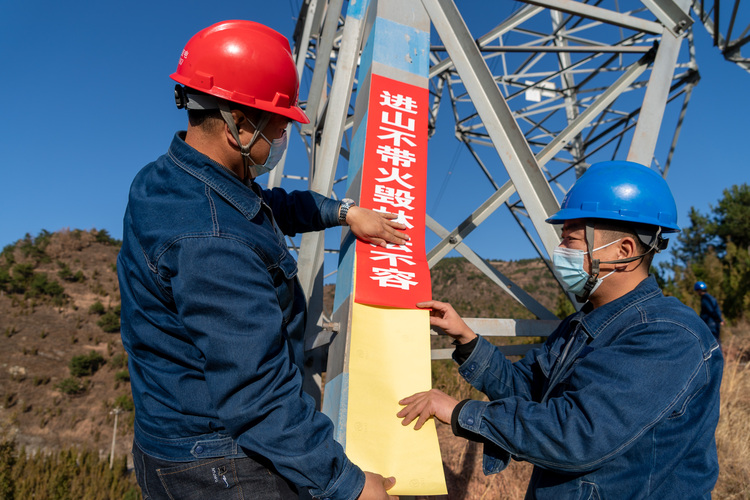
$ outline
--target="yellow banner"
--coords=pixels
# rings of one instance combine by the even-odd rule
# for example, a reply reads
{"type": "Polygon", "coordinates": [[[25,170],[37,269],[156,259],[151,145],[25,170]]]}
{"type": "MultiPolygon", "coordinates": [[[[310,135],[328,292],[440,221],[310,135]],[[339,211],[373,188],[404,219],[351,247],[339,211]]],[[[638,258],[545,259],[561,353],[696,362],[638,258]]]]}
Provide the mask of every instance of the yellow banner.
{"type": "Polygon", "coordinates": [[[389,308],[353,303],[350,345],[348,403],[346,419],[346,453],[353,462],[365,470],[396,478],[396,484],[388,493],[395,495],[445,495],[447,491],[435,425],[432,418],[417,432],[412,425],[404,427],[396,414],[402,409],[398,401],[417,392],[431,389],[430,329],[428,311],[422,310],[389,308]]]}

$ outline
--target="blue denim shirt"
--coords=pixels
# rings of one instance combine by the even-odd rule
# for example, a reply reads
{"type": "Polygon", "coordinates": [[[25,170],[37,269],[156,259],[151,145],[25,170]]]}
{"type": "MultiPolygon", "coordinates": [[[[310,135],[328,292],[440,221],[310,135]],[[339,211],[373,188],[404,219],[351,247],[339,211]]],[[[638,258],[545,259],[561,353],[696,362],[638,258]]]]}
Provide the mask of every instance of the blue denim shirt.
{"type": "Polygon", "coordinates": [[[122,301],[122,339],[129,356],[129,367],[135,408],[135,439],[145,452],[159,459],[186,461],[216,457],[264,456],[282,476],[320,498],[355,499],[364,485],[364,473],[348,460],[341,446],[333,440],[333,423],[316,409],[313,399],[302,391],[303,338],[305,322],[305,300],[296,277],[297,267],[283,236],[337,225],[339,202],[308,192],[250,189],[224,168],[185,143],[182,133],[176,135],[167,153],[140,170],[131,187],[124,222],[123,245],[117,261],[122,301]]]}
{"type": "Polygon", "coordinates": [[[459,369],[462,376],[491,400],[465,402],[455,418],[460,428],[484,442],[484,470],[487,475],[503,470],[512,458],[535,464],[526,499],[664,499],[709,498],[718,476],[718,461],[714,435],[719,416],[719,396],[723,359],[719,346],[697,314],[674,298],[664,297],[651,276],[623,297],[593,310],[587,308],[566,318],[541,348],[530,351],[522,360],[511,364],[492,344],[480,337],[476,347],[459,369]]]}

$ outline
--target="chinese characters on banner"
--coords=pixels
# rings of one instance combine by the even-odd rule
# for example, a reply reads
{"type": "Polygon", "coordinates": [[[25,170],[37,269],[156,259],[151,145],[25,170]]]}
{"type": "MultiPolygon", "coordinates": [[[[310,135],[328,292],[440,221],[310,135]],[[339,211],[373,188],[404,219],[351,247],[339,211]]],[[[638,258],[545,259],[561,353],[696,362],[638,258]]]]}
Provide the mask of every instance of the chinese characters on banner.
{"type": "Polygon", "coordinates": [[[356,241],[356,272],[355,303],[414,309],[417,302],[431,299],[430,276],[425,254],[425,206],[427,154],[428,89],[415,86],[374,74],[371,79],[365,150],[362,171],[360,205],[366,208],[399,215],[397,221],[407,226],[405,232],[412,239],[405,245],[389,245],[385,248],[356,241]]]}

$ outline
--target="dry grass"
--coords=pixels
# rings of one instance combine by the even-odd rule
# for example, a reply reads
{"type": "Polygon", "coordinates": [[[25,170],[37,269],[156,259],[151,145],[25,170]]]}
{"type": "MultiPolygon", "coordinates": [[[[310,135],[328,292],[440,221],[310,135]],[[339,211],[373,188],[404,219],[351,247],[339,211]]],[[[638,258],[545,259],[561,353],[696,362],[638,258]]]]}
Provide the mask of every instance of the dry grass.
{"type": "Polygon", "coordinates": [[[750,499],[750,325],[745,324],[726,332],[735,334],[725,336],[723,348],[725,356],[725,365],[721,390],[721,414],[716,433],[720,471],[720,476],[714,491],[714,499],[750,499]]]}
{"type": "MultiPolygon", "coordinates": [[[[750,500],[750,324],[744,323],[725,330],[722,334],[725,365],[721,391],[721,417],[716,433],[720,473],[713,495],[715,500],[750,500]]],[[[451,500],[472,500],[495,499],[510,500],[523,498],[532,468],[531,464],[514,462],[502,473],[486,477],[482,472],[482,446],[454,436],[449,426],[438,423],[437,427],[449,495],[440,497],[416,497],[420,499],[451,500]]],[[[460,380],[457,370],[448,363],[433,363],[434,377],[434,386],[459,398],[481,398],[482,395],[460,380]]]]}

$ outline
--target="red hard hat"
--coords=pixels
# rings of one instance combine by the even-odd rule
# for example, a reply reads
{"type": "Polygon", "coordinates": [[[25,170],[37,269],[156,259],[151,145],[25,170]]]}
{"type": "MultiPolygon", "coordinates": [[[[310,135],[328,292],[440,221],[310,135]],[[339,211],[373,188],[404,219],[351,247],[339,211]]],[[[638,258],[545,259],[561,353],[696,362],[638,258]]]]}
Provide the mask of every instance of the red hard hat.
{"type": "Polygon", "coordinates": [[[218,23],[200,31],[189,40],[181,54],[176,72],[171,75],[172,79],[183,85],[229,101],[281,115],[302,123],[309,123],[309,119],[298,105],[298,76],[288,40],[278,32],[259,23],[241,20],[232,20],[218,23]]]}

